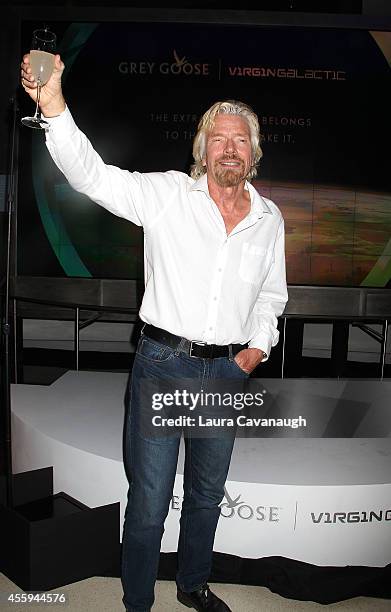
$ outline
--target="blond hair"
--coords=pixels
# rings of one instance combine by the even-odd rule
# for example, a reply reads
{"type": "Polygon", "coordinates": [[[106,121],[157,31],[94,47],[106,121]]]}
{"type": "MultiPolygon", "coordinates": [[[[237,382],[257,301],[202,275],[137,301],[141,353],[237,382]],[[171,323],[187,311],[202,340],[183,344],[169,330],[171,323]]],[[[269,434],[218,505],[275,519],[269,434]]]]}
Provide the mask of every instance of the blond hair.
{"type": "Polygon", "coordinates": [[[251,107],[242,102],[231,100],[217,102],[204,113],[199,122],[197,133],[194,139],[193,146],[193,157],[195,162],[191,167],[190,176],[196,180],[206,173],[206,168],[202,162],[205,158],[207,134],[214,126],[216,116],[219,114],[227,114],[236,115],[244,118],[247,122],[249,127],[252,151],[252,162],[250,170],[246,178],[249,181],[255,177],[257,173],[257,167],[263,154],[260,145],[260,130],[257,116],[251,107]]]}

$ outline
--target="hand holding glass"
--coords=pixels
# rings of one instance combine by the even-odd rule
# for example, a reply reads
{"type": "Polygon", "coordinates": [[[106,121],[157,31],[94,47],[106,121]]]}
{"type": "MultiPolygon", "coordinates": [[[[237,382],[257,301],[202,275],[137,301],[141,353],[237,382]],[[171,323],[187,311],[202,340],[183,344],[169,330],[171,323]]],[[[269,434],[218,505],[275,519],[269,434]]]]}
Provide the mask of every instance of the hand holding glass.
{"type": "Polygon", "coordinates": [[[33,117],[25,117],[21,119],[22,124],[28,127],[38,129],[44,129],[48,126],[48,122],[42,119],[39,107],[41,89],[51,77],[54,68],[54,64],[56,48],[56,35],[47,29],[41,29],[33,31],[32,43],[30,53],[30,64],[33,76],[37,84],[37,90],[36,109],[33,117]]]}

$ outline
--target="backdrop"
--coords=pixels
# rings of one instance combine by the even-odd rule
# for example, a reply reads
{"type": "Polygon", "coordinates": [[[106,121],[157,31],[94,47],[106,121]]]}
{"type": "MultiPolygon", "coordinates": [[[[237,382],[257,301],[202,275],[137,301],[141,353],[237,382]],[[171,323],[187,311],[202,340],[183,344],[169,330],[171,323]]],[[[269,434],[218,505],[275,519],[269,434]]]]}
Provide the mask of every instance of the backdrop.
{"type": "MultiPolygon", "coordinates": [[[[253,105],[260,118],[264,155],[255,187],[279,205],[286,220],[288,280],[289,284],[391,286],[391,186],[388,144],[391,134],[389,106],[391,75],[391,33],[361,30],[160,23],[57,23],[50,24],[59,37],[59,50],[67,66],[64,77],[66,99],[80,128],[86,132],[105,161],[130,170],[151,171],[174,169],[188,172],[191,161],[191,143],[200,116],[214,101],[233,97],[253,105]]],[[[56,275],[142,279],[142,230],[104,211],[84,197],[74,192],[51,162],[43,142],[43,134],[24,129],[21,133],[21,173],[19,205],[19,250],[18,273],[25,275],[56,275]]],[[[23,22],[22,51],[29,50],[31,31],[43,23],[23,22]]],[[[32,102],[24,97],[22,112],[31,114],[32,102]]]]}

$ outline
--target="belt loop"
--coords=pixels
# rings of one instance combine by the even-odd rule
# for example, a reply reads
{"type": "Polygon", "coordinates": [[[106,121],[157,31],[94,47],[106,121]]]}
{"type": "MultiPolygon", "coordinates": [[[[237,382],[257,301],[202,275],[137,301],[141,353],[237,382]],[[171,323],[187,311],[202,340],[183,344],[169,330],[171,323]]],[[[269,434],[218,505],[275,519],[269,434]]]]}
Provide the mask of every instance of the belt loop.
{"type": "Polygon", "coordinates": [[[232,344],[230,344],[228,345],[229,355],[229,361],[233,362],[233,357],[232,344]]]}
{"type": "Polygon", "coordinates": [[[181,352],[184,348],[184,346],[186,342],[186,339],[183,337],[182,337],[175,351],[175,356],[178,356],[180,351],[181,352]]]}
{"type": "Polygon", "coordinates": [[[145,323],[144,323],[141,330],[141,334],[139,335],[143,335],[144,331],[145,328],[147,324],[145,323]]]}

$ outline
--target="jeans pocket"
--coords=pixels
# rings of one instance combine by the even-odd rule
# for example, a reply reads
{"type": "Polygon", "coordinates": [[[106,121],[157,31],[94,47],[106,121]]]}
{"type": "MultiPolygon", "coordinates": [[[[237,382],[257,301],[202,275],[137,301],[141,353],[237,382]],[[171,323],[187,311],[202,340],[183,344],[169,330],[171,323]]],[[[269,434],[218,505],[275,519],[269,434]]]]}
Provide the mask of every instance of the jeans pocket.
{"type": "Polygon", "coordinates": [[[147,337],[143,335],[140,339],[137,349],[137,355],[156,363],[162,363],[166,362],[172,358],[175,353],[174,349],[161,344],[159,342],[152,340],[147,337]]]}

